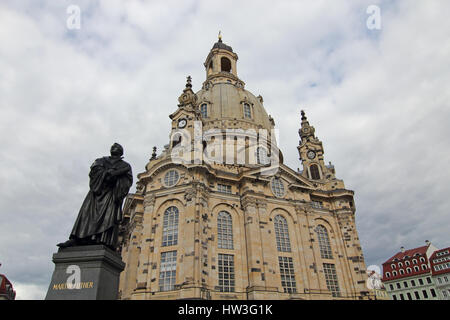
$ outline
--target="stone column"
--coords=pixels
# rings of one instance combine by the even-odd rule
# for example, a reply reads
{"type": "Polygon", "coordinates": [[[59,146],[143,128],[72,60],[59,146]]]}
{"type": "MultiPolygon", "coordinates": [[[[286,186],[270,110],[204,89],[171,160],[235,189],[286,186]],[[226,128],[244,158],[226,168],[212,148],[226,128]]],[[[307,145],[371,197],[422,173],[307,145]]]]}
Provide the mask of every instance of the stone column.
{"type": "Polygon", "coordinates": [[[265,281],[262,280],[262,276],[263,254],[261,245],[262,241],[260,232],[258,212],[256,206],[256,198],[245,196],[241,200],[244,211],[245,238],[246,240],[247,256],[248,274],[249,284],[247,289],[248,293],[248,299],[258,299],[262,298],[263,293],[258,294],[258,290],[265,290],[265,281]]]}
{"type": "Polygon", "coordinates": [[[152,227],[153,223],[153,214],[155,202],[155,196],[153,193],[149,193],[144,196],[143,204],[144,210],[141,221],[140,231],[140,240],[138,243],[138,258],[136,282],[136,294],[140,291],[146,291],[149,289],[151,270],[151,261],[153,241],[152,227]]]}

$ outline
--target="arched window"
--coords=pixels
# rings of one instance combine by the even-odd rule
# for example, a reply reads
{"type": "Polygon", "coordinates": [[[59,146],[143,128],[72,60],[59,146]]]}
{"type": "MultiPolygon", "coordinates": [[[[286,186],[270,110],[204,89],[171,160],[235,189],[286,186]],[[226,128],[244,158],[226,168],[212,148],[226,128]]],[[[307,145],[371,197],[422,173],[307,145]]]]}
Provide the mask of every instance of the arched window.
{"type": "Polygon", "coordinates": [[[393,271],[393,275],[394,277],[397,276],[397,271],[393,271]]]}
{"type": "Polygon", "coordinates": [[[231,215],[227,212],[225,211],[221,211],[218,215],[217,221],[218,237],[218,248],[225,249],[233,249],[233,238],[232,223],[232,219],[231,215]]]}
{"type": "Polygon", "coordinates": [[[420,259],[420,262],[425,262],[425,259],[422,257],[420,257],[419,261],[420,259]]]}
{"type": "Polygon", "coordinates": [[[403,263],[401,262],[398,263],[399,267],[403,267],[403,263]]]}
{"type": "Polygon", "coordinates": [[[209,117],[208,116],[207,104],[205,103],[203,104],[201,104],[200,109],[201,114],[203,118],[209,117]]]}
{"type": "Polygon", "coordinates": [[[427,268],[428,267],[424,264],[420,267],[422,267],[422,270],[426,270],[427,268]]]}
{"type": "Polygon", "coordinates": [[[320,175],[318,166],[315,164],[314,164],[310,166],[310,169],[311,179],[315,180],[319,180],[320,179],[320,175]]]}
{"type": "Polygon", "coordinates": [[[319,245],[321,256],[322,258],[327,259],[331,259],[333,258],[332,254],[331,247],[327,230],[324,226],[320,225],[319,224],[315,230],[317,234],[319,245]]]}
{"type": "Polygon", "coordinates": [[[178,227],[179,215],[177,207],[171,206],[164,212],[163,223],[163,231],[162,246],[170,246],[177,245],[178,235],[178,227]]]}
{"type": "Polygon", "coordinates": [[[231,72],[231,61],[227,58],[226,57],[222,57],[221,60],[221,71],[230,72],[231,72]]]}
{"type": "Polygon", "coordinates": [[[243,108],[244,114],[244,118],[248,118],[250,119],[252,118],[251,113],[251,108],[249,104],[248,103],[244,103],[243,107],[244,109],[243,108]]]}
{"type": "Polygon", "coordinates": [[[412,272],[412,269],[409,267],[406,269],[408,274],[412,272]]]}
{"type": "Polygon", "coordinates": [[[390,277],[390,273],[388,272],[386,272],[385,275],[386,278],[389,278],[390,277]]]}
{"type": "Polygon", "coordinates": [[[260,164],[265,165],[270,163],[270,161],[267,154],[267,150],[266,149],[262,147],[258,147],[257,150],[256,154],[257,160],[257,164],[260,164]]]}
{"type": "Polygon", "coordinates": [[[415,259],[413,259],[413,264],[417,264],[417,260],[415,259]]]}
{"type": "Polygon", "coordinates": [[[406,266],[409,266],[410,264],[409,260],[408,262],[407,260],[405,263],[406,266]]]}
{"type": "Polygon", "coordinates": [[[402,276],[404,274],[404,270],[402,269],[399,270],[399,271],[402,276]]]}
{"type": "Polygon", "coordinates": [[[419,267],[418,266],[414,266],[414,271],[417,271],[415,272],[419,271],[419,267]]]}
{"type": "Polygon", "coordinates": [[[396,265],[395,264],[391,264],[391,268],[394,269],[396,269],[396,265]]]}
{"type": "Polygon", "coordinates": [[[291,252],[291,248],[290,243],[288,225],[286,219],[282,216],[281,215],[277,215],[274,220],[276,238],[277,246],[278,251],[285,252],[291,252]]]}

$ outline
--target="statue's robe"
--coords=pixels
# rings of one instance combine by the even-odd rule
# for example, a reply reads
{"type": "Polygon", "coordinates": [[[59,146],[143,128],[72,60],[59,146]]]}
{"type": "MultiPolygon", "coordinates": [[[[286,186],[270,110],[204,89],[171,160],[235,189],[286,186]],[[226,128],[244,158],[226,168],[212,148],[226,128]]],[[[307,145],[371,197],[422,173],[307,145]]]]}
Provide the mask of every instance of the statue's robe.
{"type": "Polygon", "coordinates": [[[87,244],[92,243],[101,243],[113,248],[117,245],[118,233],[118,225],[122,219],[122,202],[128,193],[133,181],[131,166],[120,158],[115,158],[106,156],[95,160],[90,169],[89,178],[90,176],[90,189],[82,205],[70,236],[70,239],[76,239],[87,244]],[[109,181],[107,181],[107,171],[110,169],[120,173],[109,181]]]}

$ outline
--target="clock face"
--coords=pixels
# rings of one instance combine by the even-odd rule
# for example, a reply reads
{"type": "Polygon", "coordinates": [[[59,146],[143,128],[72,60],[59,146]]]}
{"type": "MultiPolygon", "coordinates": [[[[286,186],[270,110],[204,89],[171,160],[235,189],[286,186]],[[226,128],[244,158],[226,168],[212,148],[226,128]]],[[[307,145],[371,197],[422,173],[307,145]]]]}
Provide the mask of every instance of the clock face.
{"type": "Polygon", "coordinates": [[[186,119],[180,119],[178,122],[178,126],[179,128],[183,128],[185,127],[187,123],[186,119]]]}
{"type": "Polygon", "coordinates": [[[314,159],[316,154],[315,153],[315,152],[311,150],[309,151],[308,151],[307,155],[309,159],[314,159]]]}

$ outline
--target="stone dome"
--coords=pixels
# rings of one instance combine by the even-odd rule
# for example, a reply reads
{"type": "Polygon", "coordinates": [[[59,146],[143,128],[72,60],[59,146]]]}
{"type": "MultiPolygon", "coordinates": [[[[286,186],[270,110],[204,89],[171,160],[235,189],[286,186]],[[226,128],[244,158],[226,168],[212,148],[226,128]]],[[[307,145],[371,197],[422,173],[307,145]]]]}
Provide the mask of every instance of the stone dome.
{"type": "Polygon", "coordinates": [[[273,126],[273,121],[269,116],[263,106],[261,96],[256,97],[250,92],[241,87],[238,83],[226,82],[217,82],[204,85],[204,88],[196,93],[198,106],[200,112],[206,105],[206,111],[203,115],[202,120],[205,128],[220,128],[256,129],[266,129],[269,133],[273,126]]]}

